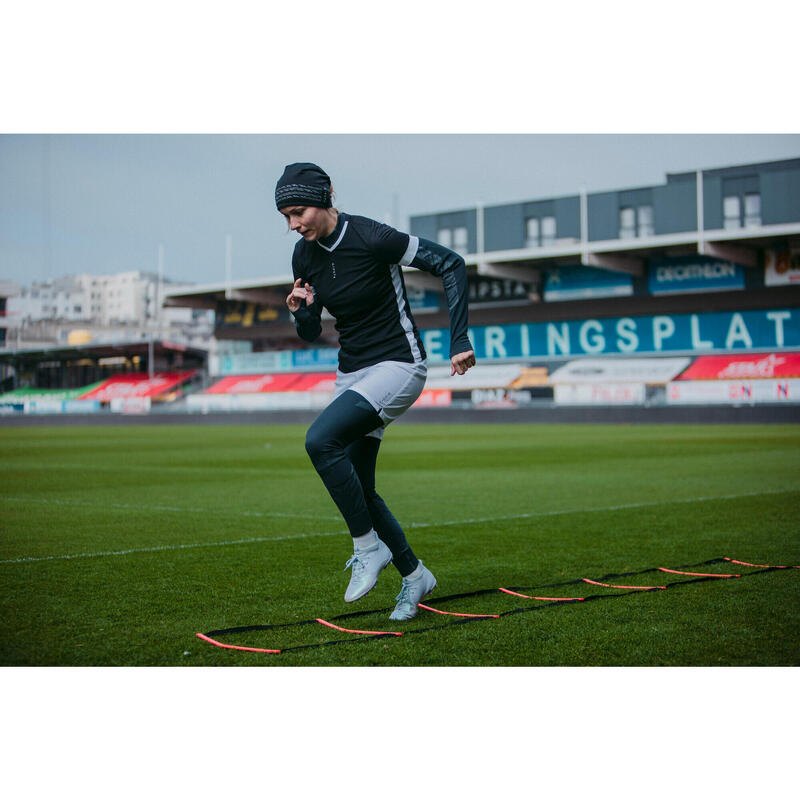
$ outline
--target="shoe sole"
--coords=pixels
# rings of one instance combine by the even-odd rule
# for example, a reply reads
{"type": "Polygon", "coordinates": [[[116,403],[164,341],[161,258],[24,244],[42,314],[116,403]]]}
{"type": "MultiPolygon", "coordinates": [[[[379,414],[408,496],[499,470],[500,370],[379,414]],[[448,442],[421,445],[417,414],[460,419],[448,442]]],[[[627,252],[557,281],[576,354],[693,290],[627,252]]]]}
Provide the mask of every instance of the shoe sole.
{"type": "Polygon", "coordinates": [[[356,597],[348,600],[345,596],[344,601],[347,603],[352,603],[356,602],[364,597],[370,593],[374,589],[377,584],[378,577],[382,571],[392,563],[393,559],[389,559],[386,564],[382,566],[376,575],[375,582],[364,592],[356,597]]]}

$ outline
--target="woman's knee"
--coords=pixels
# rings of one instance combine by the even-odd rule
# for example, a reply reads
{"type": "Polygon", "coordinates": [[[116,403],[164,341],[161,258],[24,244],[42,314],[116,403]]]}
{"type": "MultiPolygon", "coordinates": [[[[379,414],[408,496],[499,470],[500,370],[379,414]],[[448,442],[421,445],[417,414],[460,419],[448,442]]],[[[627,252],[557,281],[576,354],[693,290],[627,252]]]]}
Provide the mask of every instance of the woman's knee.
{"type": "Polygon", "coordinates": [[[307,431],[305,442],[305,449],[311,459],[315,464],[329,456],[333,446],[332,438],[319,426],[313,424],[307,431]]]}

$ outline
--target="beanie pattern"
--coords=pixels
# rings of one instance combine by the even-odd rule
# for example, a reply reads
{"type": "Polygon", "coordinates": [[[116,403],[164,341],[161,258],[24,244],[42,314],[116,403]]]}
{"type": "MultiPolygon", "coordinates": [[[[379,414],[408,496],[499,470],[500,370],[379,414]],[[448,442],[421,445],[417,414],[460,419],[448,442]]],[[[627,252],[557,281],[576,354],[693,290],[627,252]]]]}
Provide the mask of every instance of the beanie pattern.
{"type": "Polygon", "coordinates": [[[314,206],[324,208],[332,207],[329,189],[297,184],[289,184],[276,187],[275,198],[277,208],[297,205],[302,206],[314,206]]]}

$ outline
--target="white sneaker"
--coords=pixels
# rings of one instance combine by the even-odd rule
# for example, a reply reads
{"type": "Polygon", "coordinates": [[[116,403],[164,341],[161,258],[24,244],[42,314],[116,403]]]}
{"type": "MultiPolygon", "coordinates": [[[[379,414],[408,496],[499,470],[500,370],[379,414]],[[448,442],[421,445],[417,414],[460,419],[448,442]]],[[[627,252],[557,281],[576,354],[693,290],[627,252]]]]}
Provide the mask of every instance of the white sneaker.
{"type": "Polygon", "coordinates": [[[422,569],[422,574],[414,580],[403,578],[401,590],[396,599],[398,604],[390,616],[390,620],[410,620],[418,614],[418,605],[421,600],[433,592],[437,585],[434,575],[420,562],[422,569]]]}
{"type": "Polygon", "coordinates": [[[377,543],[369,548],[362,550],[356,550],[353,555],[346,563],[345,570],[352,566],[352,572],[350,581],[344,597],[345,602],[353,602],[365,596],[376,585],[379,573],[392,561],[392,553],[383,541],[378,539],[377,543]]]}

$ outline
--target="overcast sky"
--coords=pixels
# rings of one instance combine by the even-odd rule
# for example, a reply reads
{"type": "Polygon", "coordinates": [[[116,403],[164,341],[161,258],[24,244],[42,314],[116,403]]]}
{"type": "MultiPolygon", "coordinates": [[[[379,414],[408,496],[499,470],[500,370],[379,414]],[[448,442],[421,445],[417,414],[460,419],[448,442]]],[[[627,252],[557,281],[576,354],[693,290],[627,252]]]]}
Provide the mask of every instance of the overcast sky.
{"type": "Polygon", "coordinates": [[[237,280],[289,274],[295,234],[287,233],[273,202],[274,185],[287,162],[314,161],[331,174],[339,208],[407,227],[410,215],[577,193],[582,185],[592,191],[661,184],[667,173],[800,156],[793,49],[774,46],[773,0],[762,0],[757,13],[736,14],[724,3],[681,0],[647,9],[635,0],[525,4],[503,0],[471,5],[453,0],[406,0],[402,10],[367,0],[307,0],[302,4],[269,4],[231,0],[222,11],[186,0],[139,0],[131,13],[98,0],[76,0],[69,4],[36,0],[5,11],[0,71],[15,78],[4,83],[0,98],[0,278],[24,284],[70,274],[157,269],[159,244],[164,246],[166,277],[179,282],[216,283],[225,280],[225,236],[232,235],[232,277],[237,280]],[[746,56],[719,63],[719,49],[709,45],[708,30],[714,41],[746,42],[746,56]],[[109,36],[98,35],[100,22],[109,26],[109,36]]]}
{"type": "Polygon", "coordinates": [[[274,184],[287,162],[316,161],[332,176],[339,209],[387,221],[407,230],[409,216],[473,206],[478,200],[488,204],[575,194],[583,184],[591,191],[661,184],[667,173],[800,156],[800,135],[678,135],[377,134],[373,135],[49,135],[4,135],[0,137],[0,279],[23,284],[76,273],[108,274],[126,270],[157,270],[159,243],[164,245],[166,278],[181,282],[212,283],[225,280],[225,236],[231,234],[233,280],[288,274],[296,235],[288,232],[273,203],[274,184]]]}

